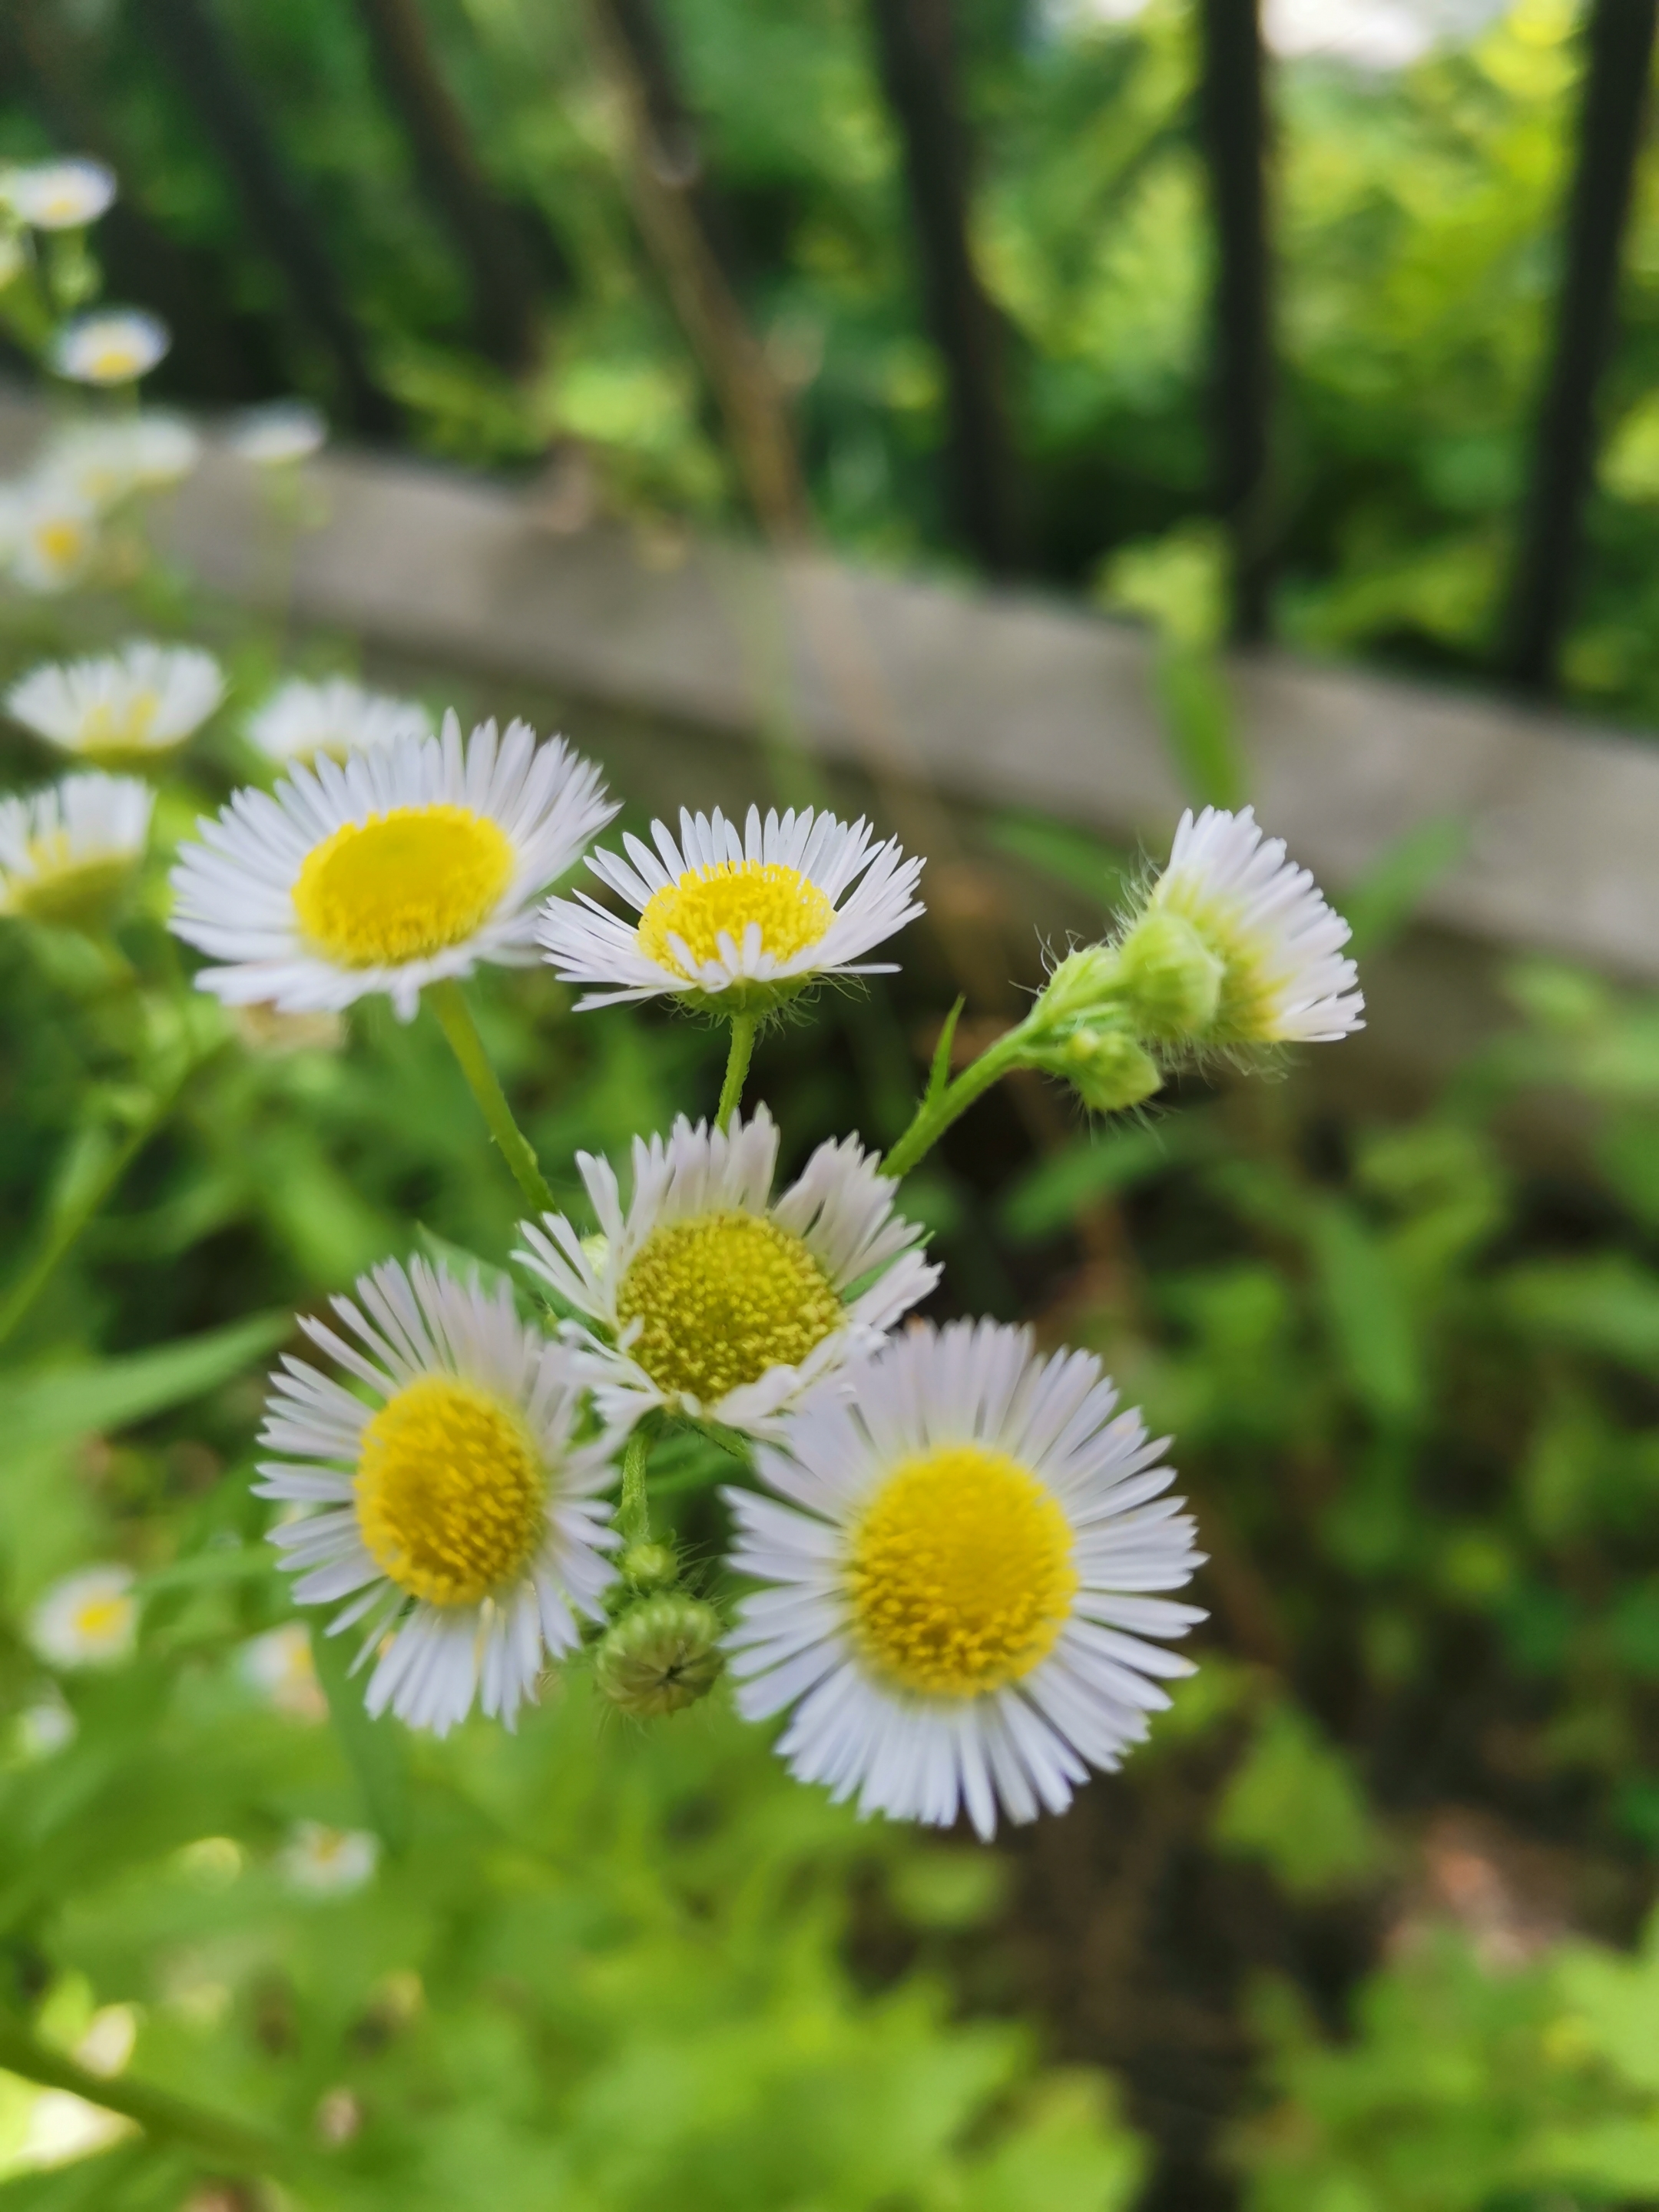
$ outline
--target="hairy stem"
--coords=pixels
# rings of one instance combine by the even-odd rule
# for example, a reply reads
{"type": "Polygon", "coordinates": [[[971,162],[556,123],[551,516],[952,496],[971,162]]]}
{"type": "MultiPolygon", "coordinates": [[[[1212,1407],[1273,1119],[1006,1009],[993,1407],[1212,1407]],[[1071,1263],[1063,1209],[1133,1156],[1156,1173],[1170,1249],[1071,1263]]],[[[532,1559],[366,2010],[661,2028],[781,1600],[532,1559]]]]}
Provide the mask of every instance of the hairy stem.
{"type": "Polygon", "coordinates": [[[731,1018],[731,1037],[727,1063],[717,1112],[717,1126],[724,1128],[738,1110],[752,1053],[758,1024],[756,1016],[736,1015],[731,1018]]]}
{"type": "Polygon", "coordinates": [[[190,2145],[234,2171],[252,2175],[294,2174],[309,2162],[301,2150],[274,2136],[157,2088],[124,2077],[110,2079],[93,2073],[65,2054],[41,2042],[21,2022],[0,2011],[0,2068],[40,2086],[69,2092],[100,2108],[131,2120],[153,2138],[190,2145]]]}
{"type": "Polygon", "coordinates": [[[1022,1024],[999,1039],[936,1097],[923,1098],[909,1125],[883,1161],[882,1173],[896,1180],[912,1170],[956,1120],[1000,1078],[1020,1063],[1027,1025],[1022,1024]]]}
{"type": "Polygon", "coordinates": [[[451,977],[427,986],[426,996],[483,1115],[492,1135],[526,1200],[538,1216],[553,1209],[553,1194],[542,1173],[533,1149],[519,1127],[490,1063],[460,984],[451,977]]]}
{"type": "Polygon", "coordinates": [[[647,1483],[647,1471],[653,1440],[650,1428],[643,1424],[630,1435],[623,1455],[617,1524],[627,1546],[647,1543],[650,1539],[650,1523],[647,1483]]]}

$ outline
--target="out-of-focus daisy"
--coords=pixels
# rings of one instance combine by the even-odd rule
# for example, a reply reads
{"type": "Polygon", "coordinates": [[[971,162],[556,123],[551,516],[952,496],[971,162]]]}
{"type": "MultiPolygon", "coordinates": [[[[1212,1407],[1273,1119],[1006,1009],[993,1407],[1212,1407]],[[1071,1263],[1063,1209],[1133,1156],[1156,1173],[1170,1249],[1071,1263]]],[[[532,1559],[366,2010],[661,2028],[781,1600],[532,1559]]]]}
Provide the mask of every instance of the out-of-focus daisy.
{"type": "Polygon", "coordinates": [[[272,794],[244,789],[184,852],[173,873],[175,933],[223,964],[202,970],[198,983],[228,1003],[267,1002],[283,1012],[337,1011],[369,994],[387,993],[402,1019],[413,1017],[423,984],[469,973],[481,961],[517,963],[532,957],[533,899],[574,861],[591,836],[615,811],[595,769],[556,739],[538,747],[532,730],[514,721],[501,739],[490,721],[465,742],[452,712],[440,739],[405,737],[338,763],[325,757],[294,769],[272,794]]]}
{"type": "Polygon", "coordinates": [[[940,1272],[919,1249],[920,1228],[894,1212],[895,1186],[854,1137],[820,1145],[795,1182],[772,1199],[779,1133],[765,1109],[723,1130],[678,1119],[668,1140],[634,1141],[632,1198],[624,1213],[615,1171],[605,1159],[576,1156],[602,1234],[586,1242],[562,1215],[521,1225],[525,1261],[593,1326],[579,1332],[597,1403],[606,1416],[629,1424],[656,1405],[762,1434],[815,1381],[858,1352],[874,1349],[884,1332],[930,1290],[940,1272]]]}
{"type": "Polygon", "coordinates": [[[327,439],[327,421],[318,409],[304,401],[289,400],[246,409],[232,417],[225,428],[225,443],[238,457],[262,467],[277,467],[295,463],[318,453],[327,439]]]}
{"type": "Polygon", "coordinates": [[[73,1741],[79,1729],[76,1714],[62,1697],[55,1692],[32,1703],[19,1712],[15,1723],[15,1741],[21,1758],[30,1762],[50,1758],[73,1741]]]}
{"type": "Polygon", "coordinates": [[[70,485],[47,475],[0,489],[0,555],[15,581],[32,592],[52,593],[70,588],[86,575],[100,549],[98,515],[94,506],[70,485]]]}
{"type": "Polygon", "coordinates": [[[758,1471],[777,1498],[727,1491],[740,1532],[732,1567],[768,1586],[744,1601],[730,1643],[740,1711],[753,1719],[793,1709],[778,1748],[799,1778],[826,1784],[837,1801],[856,1795],[860,1811],[949,1826],[962,1811],[988,1839],[1001,1811],[1016,1823],[1064,1809],[1090,1768],[1113,1770],[1168,1698],[1157,1679],[1190,1673],[1190,1662],[1148,1639],[1182,1634],[1202,1613],[1152,1594],[1182,1588],[1201,1561],[1180,1500],[1164,1495],[1174,1477],[1136,1413],[1115,1413],[1116,1394],[1093,1357],[1074,1351],[1037,1360],[1027,1330],[963,1321],[939,1330],[915,1325],[874,1359],[819,1389],[786,1423],[781,1448],[761,1448],[758,1471]]]}
{"type": "Polygon", "coordinates": [[[164,321],[145,310],[128,308],[93,309],[73,319],[55,335],[50,350],[51,365],[61,375],[74,381],[111,387],[136,381],[155,367],[169,349],[172,337],[164,321]]]}
{"type": "Polygon", "coordinates": [[[0,914],[58,923],[89,920],[106,914],[131,879],[144,853],[154,803],[153,791],[142,781],[90,773],[68,777],[55,787],[29,795],[0,799],[0,914]]]}
{"type": "Polygon", "coordinates": [[[40,666],[14,685],[5,696],[6,711],[16,720],[62,749],[103,764],[136,765],[149,763],[180,744],[204,723],[224,699],[225,680],[218,662],[206,651],[139,641],[112,655],[40,666]]]}
{"type": "Polygon", "coordinates": [[[158,412],[143,414],[129,420],[81,422],[68,426],[50,440],[39,465],[42,476],[65,483],[95,508],[106,509],[138,490],[159,489],[182,480],[197,466],[202,442],[193,428],[180,416],[158,412]]]}
{"type": "Polygon", "coordinates": [[[678,844],[660,821],[653,824],[655,851],[630,834],[623,838],[629,860],[603,850],[589,858],[588,866],[638,913],[637,923],[618,918],[586,894],[549,902],[537,933],[548,958],[565,981],[598,985],[580,1003],[584,1008],[671,993],[726,1015],[750,1015],[781,1004],[817,979],[831,975],[889,972],[862,957],[925,910],[914,896],[923,863],[903,856],[895,840],[878,845],[866,821],[848,824],[811,809],[762,817],[751,807],[743,834],[717,810],[711,817],[681,812],[678,844]]]}
{"type": "Polygon", "coordinates": [[[21,222],[34,229],[55,231],[84,227],[100,217],[116,198],[116,176],[106,165],[90,158],[78,157],[10,168],[0,173],[0,199],[21,222]]]}
{"type": "Polygon", "coordinates": [[[511,1725],[545,1662],[577,1644],[577,1614],[593,1616],[613,1571],[605,1555],[617,1540],[599,1493],[613,1479],[614,1432],[575,1443],[582,1402],[568,1352],[519,1320],[505,1285],[492,1295],[416,1261],[408,1270],[389,1261],[357,1281],[357,1298],[331,1302],[356,1345],[319,1321],[301,1317],[304,1332],[373,1396],[369,1404],[314,1368],[290,1357],[274,1376],[261,1443],[283,1456],[260,1464],[260,1495],[319,1509],[271,1530],[302,1605],[348,1600],[330,1632],[366,1623],[366,1650],[380,1649],[366,1698],[371,1713],[390,1708],[410,1724],[445,1734],[474,1704],[511,1725]]]}
{"type": "Polygon", "coordinates": [[[28,1626],[29,1642],[38,1655],[50,1665],[66,1669],[118,1664],[131,1656],[136,1646],[140,1613],[131,1568],[114,1563],[82,1569],[53,1584],[34,1607],[28,1626]]]}
{"type": "Polygon", "coordinates": [[[1152,888],[1147,913],[1172,914],[1188,922],[1222,964],[1218,1006],[1206,1042],[1225,1046],[1336,1040],[1363,1026],[1364,998],[1357,988],[1356,963],[1340,951],[1351,935],[1347,923],[1328,906],[1310,872],[1288,860],[1284,840],[1265,838],[1249,806],[1237,814],[1207,806],[1195,817],[1190,810],[1182,814],[1168,866],[1152,888]]]}
{"type": "Polygon", "coordinates": [[[346,1043],[348,1032],[344,1017],[336,1012],[282,1014],[267,1006],[252,1002],[230,1008],[231,1024],[242,1044],[249,1051],[276,1058],[303,1050],[337,1051],[346,1043]]]}
{"type": "Polygon", "coordinates": [[[295,679],[282,685],[252,717],[246,729],[251,741],[270,759],[283,763],[310,763],[320,754],[338,761],[354,751],[374,749],[407,737],[423,738],[431,735],[431,718],[419,702],[374,692],[347,678],[338,677],[318,681],[295,679]]]}
{"type": "Polygon", "coordinates": [[[314,1722],[326,1717],[326,1701],[316,1674],[309,1635],[301,1623],[289,1622],[249,1642],[239,1653],[238,1668],[245,1680],[276,1711],[295,1718],[314,1722]]]}
{"type": "Polygon", "coordinates": [[[284,1884],[301,1893],[316,1896],[344,1896],[363,1888],[373,1880],[379,1864],[380,1845],[376,1836],[367,1832],[339,1829],[307,1820],[295,1824],[277,1862],[284,1884]]]}

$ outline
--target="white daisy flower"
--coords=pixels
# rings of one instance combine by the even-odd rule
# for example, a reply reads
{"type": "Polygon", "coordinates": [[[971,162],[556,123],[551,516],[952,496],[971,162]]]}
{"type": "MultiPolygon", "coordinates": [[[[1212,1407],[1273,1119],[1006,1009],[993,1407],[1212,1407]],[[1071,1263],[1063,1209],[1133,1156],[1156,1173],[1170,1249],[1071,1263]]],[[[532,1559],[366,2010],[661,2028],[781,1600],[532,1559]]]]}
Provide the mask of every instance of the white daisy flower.
{"type": "Polygon", "coordinates": [[[281,686],[250,720],[246,732],[252,744],[270,759],[285,764],[313,762],[319,753],[338,761],[351,752],[386,745],[404,737],[424,738],[431,734],[431,718],[419,702],[371,691],[349,679],[337,677],[319,681],[292,680],[281,686]]]}
{"type": "Polygon", "coordinates": [[[51,364],[60,375],[74,381],[101,386],[125,385],[140,379],[155,367],[169,349],[172,337],[166,324],[158,317],[143,309],[112,308],[90,310],[64,325],[54,337],[50,349],[51,364]]]}
{"type": "Polygon", "coordinates": [[[914,896],[923,863],[903,856],[896,841],[877,845],[865,820],[846,824],[828,813],[769,811],[765,822],[751,806],[743,834],[717,810],[711,817],[681,812],[678,845],[661,821],[653,824],[655,851],[630,834],[623,839],[629,860],[602,850],[587,865],[638,913],[637,924],[616,916],[586,894],[548,902],[537,933],[548,958],[565,981],[599,985],[579,1003],[586,1008],[672,993],[727,1015],[763,1012],[827,975],[891,972],[890,966],[862,965],[862,956],[925,910],[914,896]]]}
{"type": "Polygon", "coordinates": [[[1177,829],[1170,861],[1151,891],[1148,909],[1176,914],[1190,923],[1223,965],[1218,1011],[1207,1040],[1218,1044],[1334,1041],[1364,1026],[1355,963],[1340,953],[1351,934],[1347,923],[1328,906],[1310,872],[1288,860],[1284,840],[1265,838],[1249,806],[1237,814],[1207,806],[1196,817],[1187,810],[1177,829]]]}
{"type": "Polygon", "coordinates": [[[286,1886],[301,1893],[313,1896],[343,1896],[362,1889],[372,1881],[378,1868],[380,1847],[378,1838],[368,1832],[338,1829],[307,1820],[295,1824],[278,1858],[278,1870],[286,1886]]]}
{"type": "Polygon", "coordinates": [[[288,1622],[250,1641],[238,1654],[238,1670],[252,1689],[276,1711],[290,1717],[316,1723],[326,1717],[326,1700],[317,1676],[309,1635],[298,1622],[288,1622]]]}
{"type": "Polygon", "coordinates": [[[606,1160],[576,1155],[602,1236],[585,1240],[562,1215],[520,1225],[528,1249],[518,1255],[592,1325],[571,1330],[585,1348],[583,1367],[602,1413],[629,1426],[655,1405],[760,1434],[813,1382],[880,1338],[932,1288],[940,1272],[919,1249],[921,1230],[893,1212],[896,1187],[854,1137],[819,1146],[797,1181],[773,1200],[779,1133],[764,1108],[721,1130],[678,1119],[669,1139],[634,1140],[632,1200],[624,1213],[615,1173],[606,1160]]]}
{"type": "Polygon", "coordinates": [[[155,795],[142,781],[91,773],[72,776],[42,792],[0,800],[0,914],[50,921],[73,921],[104,913],[129,881],[144,854],[155,795]]]}
{"type": "Polygon", "coordinates": [[[93,564],[100,547],[97,509],[71,486],[45,475],[0,489],[0,554],[14,580],[29,592],[48,594],[64,591],[81,581],[93,564]]]}
{"type": "Polygon", "coordinates": [[[481,960],[515,964],[532,957],[533,902],[615,811],[595,769],[556,738],[538,749],[533,731],[516,720],[500,740],[492,720],[464,742],[453,713],[446,716],[441,739],[405,737],[338,763],[325,757],[295,768],[271,794],[244,789],[184,852],[173,874],[175,933],[227,965],[204,969],[197,982],[229,1004],[264,1001],[286,1012],[337,1011],[372,993],[389,994],[400,1018],[412,1018],[423,984],[469,974],[481,960]]]}
{"type": "Polygon", "coordinates": [[[1075,1351],[1038,1360],[1026,1329],[960,1321],[939,1330],[915,1324],[874,1359],[817,1391],[786,1422],[781,1447],[760,1449],[759,1474],[784,1503],[744,1490],[726,1492],[741,1533],[732,1565],[769,1587],[744,1601],[729,1643],[740,1711],[753,1720],[794,1709],[777,1748],[799,1779],[826,1784],[837,1801],[856,1796],[860,1811],[948,1826],[964,1811],[982,1838],[994,1834],[999,1808],[1016,1823],[1064,1810],[1090,1768],[1113,1770],[1168,1698],[1156,1680],[1191,1673],[1191,1663],[1147,1638],[1182,1635],[1203,1613],[1152,1594],[1183,1587],[1201,1561],[1180,1500],[1164,1495],[1174,1476],[1136,1412],[1115,1413],[1117,1394],[1093,1357],[1075,1351]]]}
{"type": "Polygon", "coordinates": [[[138,1601],[133,1593],[134,1575],[129,1566],[111,1563],[82,1570],[53,1584],[34,1607],[28,1625],[28,1640],[38,1656],[49,1664],[64,1669],[114,1665],[129,1659],[136,1648],[139,1619],[138,1601]]]}
{"type": "Polygon", "coordinates": [[[568,1352],[519,1320],[504,1284],[493,1295],[415,1260],[408,1270],[389,1261],[357,1281],[357,1302],[337,1297],[331,1304],[357,1345],[317,1320],[301,1317],[305,1334],[372,1395],[369,1404],[309,1364],[288,1357],[274,1375],[261,1444],[285,1456],[260,1464],[259,1495],[319,1509],[270,1531],[303,1605],[349,1599],[329,1632],[368,1622],[366,1650],[380,1649],[366,1704],[441,1735],[465,1717],[475,1700],[511,1725],[546,1660],[578,1643],[577,1613],[595,1617],[613,1571],[604,1554],[617,1541],[598,1493],[612,1480],[617,1435],[574,1443],[582,1404],[568,1352]]]}
{"type": "Polygon", "coordinates": [[[3,703],[12,718],[63,750],[104,764],[135,765],[153,761],[185,742],[215,713],[226,694],[223,672],[214,657],[204,650],[138,641],[112,655],[40,666],[11,687],[3,703]]]}
{"type": "Polygon", "coordinates": [[[246,409],[230,419],[225,428],[225,443],[238,457],[264,468],[292,465],[317,453],[326,441],[327,421],[318,409],[305,401],[288,400],[246,409]]]}
{"type": "Polygon", "coordinates": [[[116,175],[106,165],[85,156],[10,168],[0,175],[0,199],[20,222],[33,229],[54,231],[83,227],[100,218],[116,198],[116,175]]]}
{"type": "Polygon", "coordinates": [[[143,414],[131,419],[80,422],[64,428],[50,441],[40,462],[41,475],[64,483],[95,508],[105,511],[139,490],[161,489],[187,477],[199,460],[202,441],[183,417],[158,412],[143,414]]]}

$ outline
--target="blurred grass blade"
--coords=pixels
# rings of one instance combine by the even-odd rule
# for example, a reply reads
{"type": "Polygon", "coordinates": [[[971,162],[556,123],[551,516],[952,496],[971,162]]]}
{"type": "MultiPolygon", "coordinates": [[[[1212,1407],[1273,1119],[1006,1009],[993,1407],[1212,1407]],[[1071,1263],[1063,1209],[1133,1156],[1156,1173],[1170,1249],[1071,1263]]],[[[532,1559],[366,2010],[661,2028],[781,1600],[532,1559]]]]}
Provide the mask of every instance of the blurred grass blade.
{"type": "Polygon", "coordinates": [[[1468,824],[1460,817],[1442,815],[1425,821],[1391,842],[1338,902],[1352,931],[1348,950],[1357,957],[1373,955],[1390,945],[1410,922],[1427,890],[1463,857],[1468,843],[1468,824]]]}
{"type": "Polygon", "coordinates": [[[1077,1139],[1058,1152],[1039,1161],[1010,1186],[998,1202],[999,1220],[1005,1232],[1016,1242],[1032,1242],[1063,1231],[1090,1204],[1135,1185],[1201,1152],[1210,1139],[1207,1126],[1198,1114],[1189,1113],[1180,1120],[1097,1137],[1077,1139]]]}
{"type": "Polygon", "coordinates": [[[1416,1419],[1425,1399],[1419,1340],[1407,1304],[1389,1254],[1367,1222],[1352,1207],[1334,1199],[1315,1207],[1307,1227],[1319,1277],[1322,1304],[1334,1347],[1355,1392],[1376,1419],[1389,1425],[1416,1419]]]}
{"type": "Polygon", "coordinates": [[[105,1361],[70,1364],[40,1371],[0,1375],[0,1434],[13,1450],[40,1449],[140,1420],[191,1401],[234,1376],[269,1353],[290,1332],[291,1316],[270,1312],[201,1335],[105,1361]]]}
{"type": "Polygon", "coordinates": [[[1512,1269],[1502,1280],[1502,1297],[1513,1319],[1528,1333],[1548,1341],[1607,1358],[1650,1377],[1659,1374],[1659,1274],[1623,1255],[1614,1253],[1528,1265],[1512,1269]]]}
{"type": "Polygon", "coordinates": [[[1041,874],[1090,900],[1103,915],[1121,900],[1133,871],[1133,858],[1086,831],[1036,815],[1003,814],[992,822],[988,835],[999,849],[1041,874]]]}
{"type": "Polygon", "coordinates": [[[311,1623],[311,1638],[315,1669],[328,1705],[337,1740],[360,1790],[368,1820],[392,1854],[400,1854],[407,1846],[410,1831],[411,1810],[405,1739],[398,1724],[389,1717],[372,1718],[364,1704],[365,1674],[349,1672],[358,1641],[354,1634],[329,1637],[323,1619],[311,1623]]]}
{"type": "Polygon", "coordinates": [[[1246,763],[1238,739],[1223,665],[1209,652],[1170,642],[1159,653],[1155,681],[1165,738],[1183,786],[1194,804],[1237,810],[1249,796],[1246,763]]]}

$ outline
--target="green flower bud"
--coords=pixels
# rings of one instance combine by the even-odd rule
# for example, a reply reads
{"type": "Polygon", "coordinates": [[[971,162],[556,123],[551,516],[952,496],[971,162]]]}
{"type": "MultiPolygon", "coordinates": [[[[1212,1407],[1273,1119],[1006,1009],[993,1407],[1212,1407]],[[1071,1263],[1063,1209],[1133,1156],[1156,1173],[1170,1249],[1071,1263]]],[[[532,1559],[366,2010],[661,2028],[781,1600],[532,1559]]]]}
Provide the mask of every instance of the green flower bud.
{"type": "Polygon", "coordinates": [[[595,1647],[595,1678],[603,1694],[622,1711],[640,1718],[654,1718],[684,1709],[708,1695],[722,1671],[721,1622],[714,1607],[681,1593],[665,1593],[643,1598],[617,1620],[595,1647]]]}
{"type": "Polygon", "coordinates": [[[678,1574],[678,1560],[674,1548],[668,1544],[647,1540],[629,1545],[617,1563],[621,1578],[636,1592],[646,1595],[672,1588],[678,1574]]]}
{"type": "Polygon", "coordinates": [[[1118,954],[1113,948],[1098,943],[1072,951],[1055,969],[1031,1012],[1030,1024],[1040,1030],[1056,1033],[1098,1012],[1121,997],[1118,954]]]}
{"type": "Polygon", "coordinates": [[[1117,951],[1120,986],[1126,1010],[1139,1035],[1162,1042],[1201,1042],[1215,1024],[1225,971],[1224,963],[1192,922],[1176,913],[1155,907],[1141,915],[1117,951]]]}
{"type": "Polygon", "coordinates": [[[1060,1039],[1030,1054],[1028,1063],[1069,1081],[1088,1109],[1100,1113],[1121,1112],[1143,1102],[1160,1088],[1163,1078],[1157,1065],[1133,1036],[1121,1027],[1079,1025],[1060,1039]]]}

